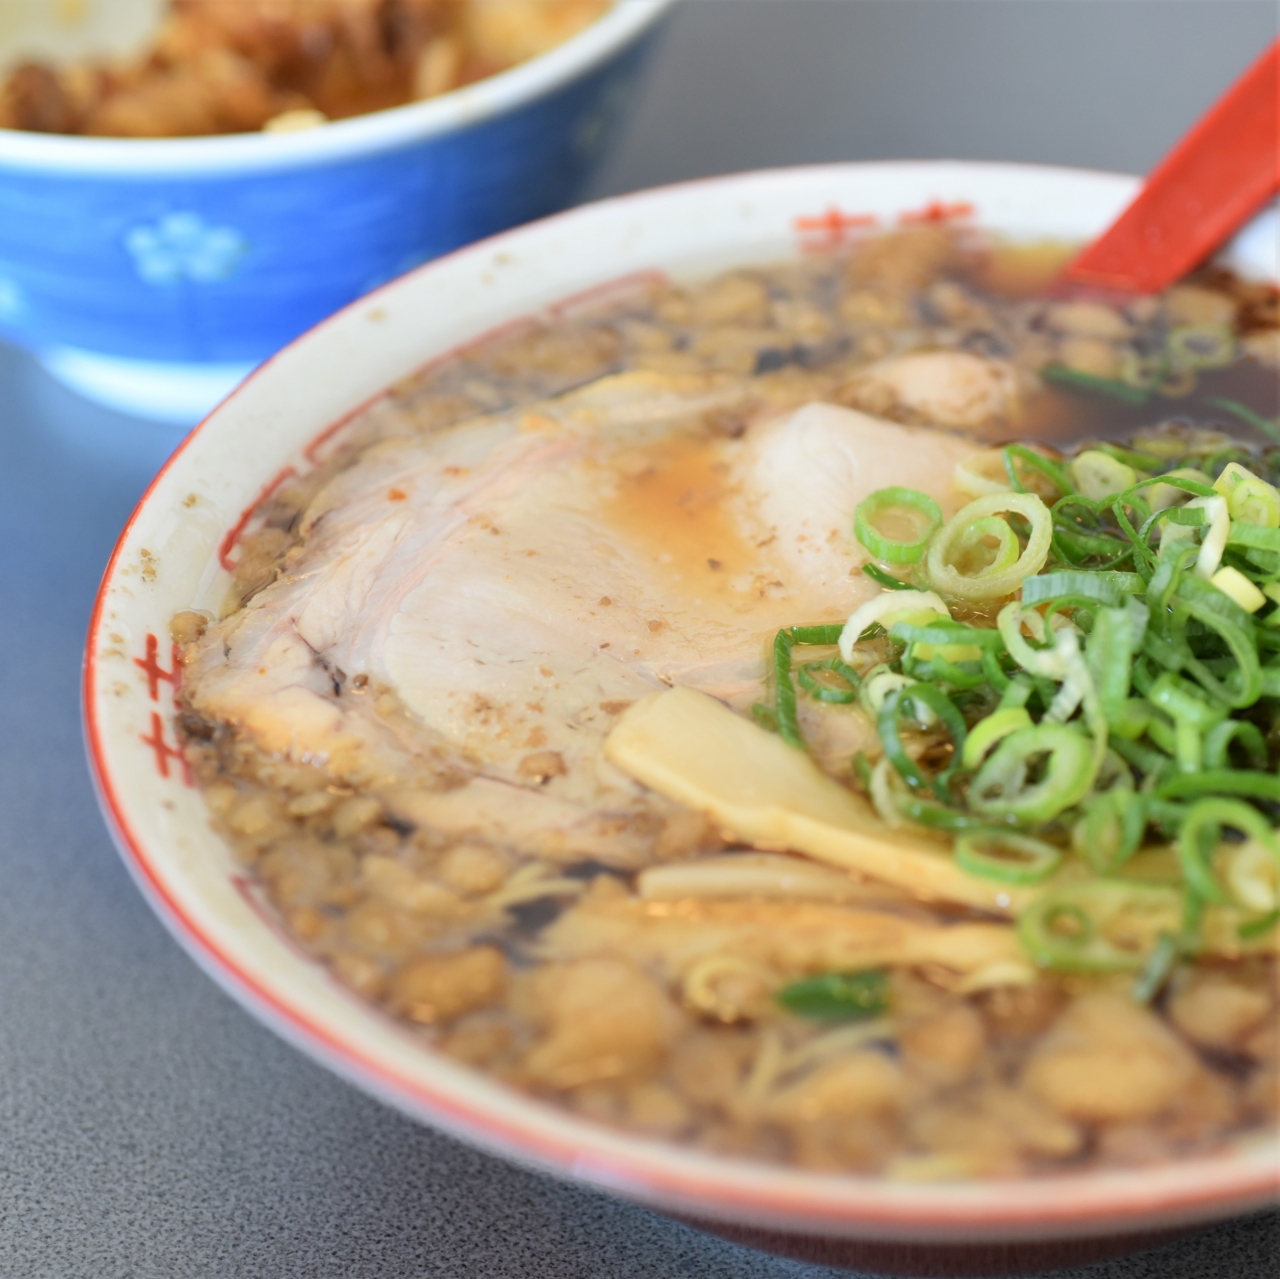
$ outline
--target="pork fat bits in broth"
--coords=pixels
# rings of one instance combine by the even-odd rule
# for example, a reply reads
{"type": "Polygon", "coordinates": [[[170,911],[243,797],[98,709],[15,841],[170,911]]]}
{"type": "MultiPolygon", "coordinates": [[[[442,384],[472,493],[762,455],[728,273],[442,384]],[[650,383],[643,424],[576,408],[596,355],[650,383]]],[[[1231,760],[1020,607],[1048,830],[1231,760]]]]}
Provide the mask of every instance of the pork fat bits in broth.
{"type": "Polygon", "coordinates": [[[499,336],[401,385],[349,427],[334,461],[274,493],[242,542],[224,616],[179,615],[185,747],[215,821],[299,940],[342,981],[444,1053],[590,1119],[740,1157],[913,1179],[1000,1177],[1177,1159],[1276,1123],[1276,910],[1275,761],[1271,575],[1280,578],[1276,368],[1280,358],[1275,291],[1212,272],[1121,307],[1095,299],[1045,300],[1035,290],[1066,253],[928,226],[865,240],[848,253],[729,273],[690,287],[650,282],[591,311],[499,336]]]}

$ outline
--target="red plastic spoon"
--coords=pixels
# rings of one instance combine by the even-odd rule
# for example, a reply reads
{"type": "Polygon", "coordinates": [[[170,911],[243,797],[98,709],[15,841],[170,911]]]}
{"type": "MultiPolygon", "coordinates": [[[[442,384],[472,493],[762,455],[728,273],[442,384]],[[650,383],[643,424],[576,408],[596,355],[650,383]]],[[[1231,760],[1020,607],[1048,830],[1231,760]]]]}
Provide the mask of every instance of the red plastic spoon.
{"type": "Polygon", "coordinates": [[[1060,278],[1063,283],[1149,294],[1166,288],[1218,248],[1280,188],[1280,43],[1278,39],[1200,120],[1151,173],[1139,195],[1103,235],[1083,250],[1060,278]]]}

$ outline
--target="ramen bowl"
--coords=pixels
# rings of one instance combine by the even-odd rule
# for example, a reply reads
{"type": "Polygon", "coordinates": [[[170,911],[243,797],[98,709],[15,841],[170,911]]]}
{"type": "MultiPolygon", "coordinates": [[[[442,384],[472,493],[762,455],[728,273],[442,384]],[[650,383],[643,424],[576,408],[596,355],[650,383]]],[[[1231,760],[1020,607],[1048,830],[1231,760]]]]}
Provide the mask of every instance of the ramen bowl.
{"type": "MultiPolygon", "coordinates": [[[[520,319],[564,315],[639,278],[701,276],[735,265],[792,259],[837,244],[863,227],[962,219],[1026,240],[1081,240],[1105,226],[1137,189],[1132,177],[1060,169],[942,162],[855,164],[758,173],[682,185],[588,206],[494,238],[418,269],[330,319],[267,362],[192,434],[152,485],[120,539],[101,588],[88,639],[84,699],[89,752],[104,812],[131,873],[166,925],[207,973],[268,1026],[326,1067],[407,1114],[503,1157],[639,1201],[756,1241],[809,1240],[812,1259],[834,1256],[814,1249],[871,1241],[966,1246],[1091,1239],[1183,1227],[1266,1205],[1276,1194],[1280,1152],[1274,1135],[1264,1133],[1208,1156],[1135,1169],[1038,1176],[1019,1181],[920,1183],[814,1172],[725,1157],[607,1129],[513,1091],[425,1048],[408,1030],[361,1001],[288,940],[258,890],[217,835],[177,748],[169,619],[181,609],[218,609],[241,536],[277,486],[322,464],[354,416],[414,370],[520,319]]],[[[1241,239],[1233,260],[1241,271],[1263,270],[1251,257],[1266,234],[1241,239]]]]}
{"type": "MultiPolygon", "coordinates": [[[[138,415],[187,424],[196,421],[263,359],[332,312],[422,262],[482,237],[568,206],[595,167],[627,106],[658,20],[671,0],[621,0],[594,25],[537,59],[438,98],[298,132],[152,140],[69,136],[0,130],[0,337],[34,351],[50,372],[89,397],[138,415]]],[[[0,25],[0,62],[19,51],[54,57],[123,32],[139,36],[155,6],[134,0],[102,0],[83,9],[84,33],[50,22],[47,5],[19,6],[0,25]]]]}

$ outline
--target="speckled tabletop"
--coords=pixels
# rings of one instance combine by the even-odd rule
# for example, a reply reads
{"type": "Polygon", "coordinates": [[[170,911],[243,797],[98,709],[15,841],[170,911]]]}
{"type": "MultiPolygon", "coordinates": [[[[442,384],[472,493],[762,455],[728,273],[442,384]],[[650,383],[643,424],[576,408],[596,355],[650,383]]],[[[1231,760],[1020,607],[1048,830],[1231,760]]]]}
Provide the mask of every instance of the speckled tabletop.
{"type": "MultiPolygon", "coordinates": [[[[773,1258],[709,1238],[644,1210],[512,1168],[405,1120],[320,1070],[253,1022],[203,977],[163,932],[127,879],[98,816],[82,759],[77,670],[93,592],[118,528],[179,435],[88,406],[52,383],[27,356],[0,348],[0,546],[0,824],[0,1279],[498,1279],[674,1279],[815,1279],[838,1272],[773,1258]]],[[[1271,0],[1110,0],[1105,4],[979,0],[692,0],[674,23],[638,117],[597,183],[599,194],[726,169],[833,158],[946,155],[1046,161],[1143,169],[1277,30],[1271,0]]],[[[1056,1273],[1091,1279],[1275,1279],[1280,1272],[1280,1217],[1270,1214],[1225,1224],[1131,1258],[1056,1273]]]]}

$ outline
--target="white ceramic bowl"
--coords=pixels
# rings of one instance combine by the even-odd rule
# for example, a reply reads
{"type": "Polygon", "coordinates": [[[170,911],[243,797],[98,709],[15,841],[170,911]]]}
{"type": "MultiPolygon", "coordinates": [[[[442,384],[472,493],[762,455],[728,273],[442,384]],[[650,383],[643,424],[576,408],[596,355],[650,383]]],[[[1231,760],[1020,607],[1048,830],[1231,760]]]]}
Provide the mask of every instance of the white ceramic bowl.
{"type": "Polygon", "coordinates": [[[1241,1212],[1271,1202],[1280,1184],[1280,1145],[1265,1135],[1211,1156],[1148,1168],[990,1183],[916,1185],[818,1173],[722,1158],[600,1127],[513,1091],[423,1048],[402,1028],[349,993],[290,942],[208,823],[204,805],[175,755],[168,618],[180,608],[216,605],[239,534],[259,501],[285,476],[313,467],[352,415],[422,363],[495,328],[632,273],[702,274],[734,264],[782,259],[841,236],[870,217],[886,227],[914,217],[967,216],[1016,236],[1080,239],[1097,232],[1123,207],[1137,186],[1129,177],[1060,169],[945,162],[854,164],[758,173],[686,184],[588,206],[497,237],[417,270],[335,316],[274,357],[194,432],[153,483],[124,532],[108,567],[89,633],[84,695],[89,749],[105,813],[132,875],[179,941],[217,982],[270,1027],[324,1065],[405,1112],[495,1153],[691,1217],[826,1237],[966,1241],[1062,1238],[1157,1229],[1241,1212]]]}

